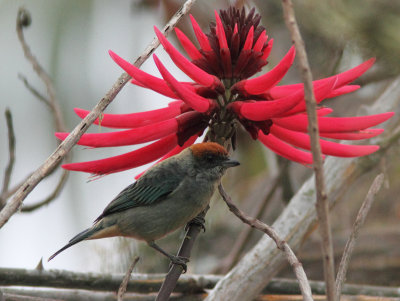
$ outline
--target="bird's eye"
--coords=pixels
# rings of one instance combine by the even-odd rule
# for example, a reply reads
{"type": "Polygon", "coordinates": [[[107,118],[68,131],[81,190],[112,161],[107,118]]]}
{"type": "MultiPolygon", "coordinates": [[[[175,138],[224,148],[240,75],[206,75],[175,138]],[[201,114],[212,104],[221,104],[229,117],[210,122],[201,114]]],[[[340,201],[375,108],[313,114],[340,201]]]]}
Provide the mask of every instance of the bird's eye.
{"type": "Polygon", "coordinates": [[[206,155],[205,158],[207,162],[212,162],[214,159],[215,158],[211,155],[206,155]]]}

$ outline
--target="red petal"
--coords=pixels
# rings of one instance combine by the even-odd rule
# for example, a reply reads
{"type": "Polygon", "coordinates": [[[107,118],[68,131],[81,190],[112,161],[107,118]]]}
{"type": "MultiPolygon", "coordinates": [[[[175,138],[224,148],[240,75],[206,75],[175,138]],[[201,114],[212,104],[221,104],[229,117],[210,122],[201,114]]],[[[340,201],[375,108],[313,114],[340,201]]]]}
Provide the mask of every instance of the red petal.
{"type": "Polygon", "coordinates": [[[200,27],[192,15],[190,13],[190,17],[192,25],[194,32],[202,50],[211,52],[213,51],[210,45],[208,38],[201,29],[200,27]]]}
{"type": "Polygon", "coordinates": [[[270,119],[279,116],[283,114],[297,105],[304,97],[304,93],[298,92],[293,95],[283,98],[275,100],[267,101],[257,101],[252,103],[239,101],[232,103],[232,106],[239,116],[242,116],[247,119],[255,121],[260,121],[270,119]]]}
{"type": "Polygon", "coordinates": [[[254,35],[254,26],[251,26],[251,27],[246,37],[246,39],[243,47],[242,50],[250,50],[252,48],[254,35]]]}
{"type": "MultiPolygon", "coordinates": [[[[338,79],[334,77],[327,81],[321,84],[315,84],[313,83],[314,96],[317,104],[328,97],[326,96],[333,92],[331,91],[333,90],[337,80],[338,79]]],[[[298,113],[306,111],[306,104],[305,100],[296,105],[293,109],[292,109],[285,114],[285,116],[289,116],[298,113]]],[[[304,99],[304,93],[301,89],[302,93],[304,99]]]]}
{"type": "MultiPolygon", "coordinates": [[[[319,129],[320,132],[332,133],[347,132],[352,132],[366,129],[373,126],[377,125],[391,118],[395,114],[392,112],[383,113],[374,115],[353,117],[318,117],[319,129]]],[[[282,127],[295,131],[303,132],[307,132],[308,120],[307,115],[297,115],[283,118],[279,118],[273,119],[273,122],[282,127]]]]}
{"type": "MultiPolygon", "coordinates": [[[[335,142],[327,141],[320,139],[321,150],[323,154],[341,157],[356,157],[368,155],[378,150],[380,146],[372,145],[350,145],[340,144],[335,142]]],[[[310,139],[308,134],[292,131],[273,125],[270,130],[272,134],[280,139],[293,145],[307,150],[311,150],[310,139]]]]}
{"type": "Polygon", "coordinates": [[[266,60],[269,56],[273,46],[274,39],[271,39],[268,43],[267,47],[264,48],[262,57],[261,58],[261,59],[266,60]]]}
{"type": "MultiPolygon", "coordinates": [[[[333,112],[333,109],[325,107],[320,107],[322,108],[318,108],[317,111],[317,116],[323,116],[328,115],[333,112]]],[[[305,115],[308,113],[304,113],[305,115]]]]}
{"type": "Polygon", "coordinates": [[[186,35],[180,30],[177,28],[175,28],[175,31],[176,35],[180,42],[182,46],[185,50],[189,56],[192,60],[195,60],[203,58],[202,54],[199,51],[186,35]]]}
{"type": "Polygon", "coordinates": [[[241,81],[237,83],[231,88],[233,92],[239,92],[246,95],[255,95],[260,94],[270,89],[278,83],[284,76],[292,65],[295,55],[295,49],[293,45],[288,52],[278,65],[273,68],[273,69],[265,74],[258,77],[241,81]]]}
{"type": "Polygon", "coordinates": [[[178,95],[183,101],[195,110],[199,112],[204,113],[208,111],[212,106],[213,102],[212,101],[197,94],[190,90],[186,87],[178,82],[167,70],[163,65],[155,54],[153,54],[153,58],[160,72],[165,80],[170,86],[174,93],[178,95]]]}
{"type": "MultiPolygon", "coordinates": [[[[103,133],[92,133],[84,134],[78,142],[77,144],[92,147],[112,147],[138,144],[156,140],[178,131],[178,123],[176,117],[168,120],[146,126],[124,131],[103,133]]],[[[63,140],[70,134],[68,133],[55,133],[56,137],[63,140]]]]}
{"type": "Polygon", "coordinates": [[[260,52],[262,49],[264,45],[268,38],[268,36],[266,34],[266,30],[264,30],[260,35],[257,40],[253,48],[254,51],[256,52],[260,52]]]}
{"type": "Polygon", "coordinates": [[[151,162],[167,153],[177,145],[177,138],[175,134],[172,134],[149,145],[134,151],[121,155],[104,159],[85,162],[73,163],[61,165],[64,168],[70,170],[88,172],[97,175],[109,174],[126,170],[140,166],[151,162]]]}
{"type": "Polygon", "coordinates": [[[339,96],[345,94],[353,92],[359,89],[361,87],[358,85],[347,85],[342,87],[341,87],[332,91],[326,98],[331,98],[339,96]]]}
{"type": "Polygon", "coordinates": [[[176,65],[187,75],[193,80],[198,83],[207,87],[214,89],[221,89],[223,86],[219,79],[214,76],[209,74],[203,70],[192,63],[187,59],[175,48],[172,45],[164,36],[158,29],[157,27],[154,27],[155,32],[160,42],[163,46],[165,50],[176,65]]]}
{"type": "MultiPolygon", "coordinates": [[[[177,146],[172,150],[165,155],[163,157],[150,167],[150,168],[155,165],[162,161],[163,161],[168,158],[180,153],[181,151],[190,146],[195,142],[198,137],[198,135],[195,135],[191,137],[181,146],[177,146]]],[[[148,169],[135,176],[135,178],[136,180],[142,176],[149,168],[148,169]]]]}
{"type": "Polygon", "coordinates": [[[321,138],[322,137],[334,139],[345,140],[357,140],[368,139],[376,136],[384,132],[384,129],[365,129],[367,130],[362,130],[355,132],[335,133],[320,133],[321,138]]]}
{"type": "Polygon", "coordinates": [[[219,46],[222,50],[224,48],[228,49],[228,46],[226,38],[225,31],[221,20],[216,10],[213,12],[215,13],[216,23],[216,34],[218,38],[219,46]]]}
{"type": "Polygon", "coordinates": [[[236,22],[235,24],[233,34],[234,35],[238,33],[238,26],[236,22]]]}
{"type": "Polygon", "coordinates": [[[331,78],[335,76],[338,76],[338,81],[336,85],[337,88],[341,87],[350,83],[359,77],[364,73],[374,64],[376,58],[372,58],[355,67],[351,69],[336,75],[323,79],[318,80],[315,82],[322,82],[331,78]]]}
{"type": "MultiPolygon", "coordinates": [[[[365,62],[349,70],[339,74],[327,78],[314,81],[314,85],[322,84],[326,81],[330,80],[337,76],[338,80],[335,86],[337,88],[344,86],[353,81],[364,73],[372,66],[375,61],[375,58],[371,58],[365,62]]],[[[303,87],[303,83],[298,83],[298,84],[279,86],[274,87],[268,92],[272,98],[280,98],[292,93],[303,87]]]]}
{"type": "Polygon", "coordinates": [[[143,86],[163,95],[173,98],[177,98],[177,97],[165,82],[165,81],[161,79],[151,75],[141,70],[120,57],[109,49],[109,53],[113,60],[123,69],[131,76],[143,85],[143,86]]]}
{"type": "Polygon", "coordinates": [[[269,148],[274,152],[283,157],[293,161],[298,162],[302,164],[312,164],[313,162],[311,153],[303,151],[293,147],[290,145],[282,141],[276,137],[271,134],[265,135],[260,131],[258,138],[265,146],[269,148]]]}
{"type": "MultiPolygon", "coordinates": [[[[168,107],[160,109],[143,112],[127,114],[103,114],[101,121],[100,123],[98,119],[96,119],[95,124],[101,124],[101,126],[113,128],[135,128],[151,124],[170,119],[188,110],[187,106],[181,101],[176,101],[171,103],[170,103],[168,107]]],[[[90,112],[90,111],[77,108],[73,109],[77,115],[82,118],[86,117],[90,112]]]]}

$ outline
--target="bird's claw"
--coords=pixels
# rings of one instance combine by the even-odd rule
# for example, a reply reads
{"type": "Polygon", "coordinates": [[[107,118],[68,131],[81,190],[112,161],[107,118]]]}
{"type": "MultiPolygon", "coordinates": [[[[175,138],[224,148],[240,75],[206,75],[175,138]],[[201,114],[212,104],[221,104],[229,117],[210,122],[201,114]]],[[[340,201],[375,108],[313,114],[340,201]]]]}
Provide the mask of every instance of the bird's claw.
{"type": "Polygon", "coordinates": [[[186,263],[189,262],[189,258],[180,256],[171,256],[170,261],[171,259],[171,263],[169,267],[170,268],[174,265],[180,265],[183,269],[183,273],[186,273],[187,269],[187,267],[186,263]]]}
{"type": "Polygon", "coordinates": [[[195,225],[200,227],[203,232],[206,232],[205,221],[205,219],[203,217],[197,216],[194,218],[186,224],[185,229],[186,232],[188,230],[190,226],[195,225]]]}

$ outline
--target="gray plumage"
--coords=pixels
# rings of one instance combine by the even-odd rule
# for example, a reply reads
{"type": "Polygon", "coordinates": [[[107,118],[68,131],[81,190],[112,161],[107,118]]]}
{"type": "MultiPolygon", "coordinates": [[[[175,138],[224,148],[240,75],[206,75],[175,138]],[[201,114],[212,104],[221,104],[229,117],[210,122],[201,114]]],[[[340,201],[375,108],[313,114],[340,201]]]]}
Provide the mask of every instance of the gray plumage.
{"type": "MultiPolygon", "coordinates": [[[[195,145],[184,150],[179,154],[161,162],[148,170],[134,183],[128,186],[117,195],[104,210],[102,214],[94,221],[94,225],[71,239],[68,244],[51,256],[49,261],[61,252],[80,241],[115,236],[124,236],[146,241],[150,246],[160,248],[154,244],[154,241],[185,225],[194,218],[207,207],[214,191],[226,169],[239,164],[238,162],[228,158],[226,150],[217,144],[209,142],[195,145]]],[[[157,249],[166,256],[171,257],[162,250],[157,249]]]]}

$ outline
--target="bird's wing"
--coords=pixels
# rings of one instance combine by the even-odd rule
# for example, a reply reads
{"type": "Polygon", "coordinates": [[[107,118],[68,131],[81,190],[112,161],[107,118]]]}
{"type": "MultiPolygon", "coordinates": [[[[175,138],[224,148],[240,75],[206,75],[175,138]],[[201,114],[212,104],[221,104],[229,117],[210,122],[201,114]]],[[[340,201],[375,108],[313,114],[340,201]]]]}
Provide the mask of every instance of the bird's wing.
{"type": "Polygon", "coordinates": [[[156,175],[150,172],[145,174],[137,181],[127,187],[118,194],[109,204],[104,210],[103,213],[94,221],[97,222],[102,218],[113,213],[123,211],[134,207],[151,205],[161,201],[178,187],[180,181],[176,177],[174,172],[172,175],[170,171],[160,169],[156,175]]]}

